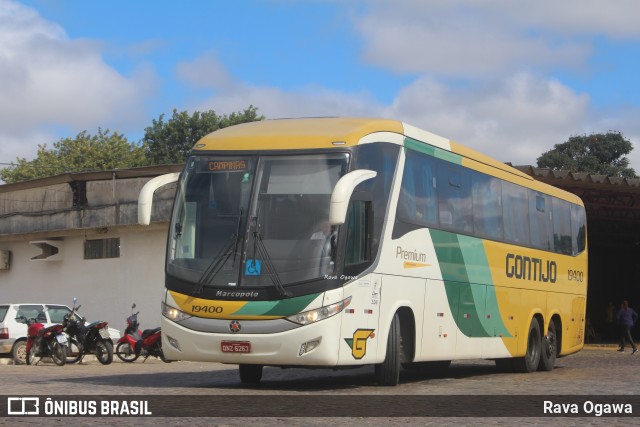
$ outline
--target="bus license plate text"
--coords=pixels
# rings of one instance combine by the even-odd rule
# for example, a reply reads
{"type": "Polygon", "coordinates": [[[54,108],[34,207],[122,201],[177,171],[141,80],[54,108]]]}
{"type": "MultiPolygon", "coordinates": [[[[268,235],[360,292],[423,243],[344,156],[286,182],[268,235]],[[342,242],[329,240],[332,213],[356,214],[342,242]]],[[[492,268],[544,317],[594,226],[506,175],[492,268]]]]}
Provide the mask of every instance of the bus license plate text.
{"type": "Polygon", "coordinates": [[[223,341],[221,343],[221,351],[225,353],[251,353],[251,342],[223,341]]]}

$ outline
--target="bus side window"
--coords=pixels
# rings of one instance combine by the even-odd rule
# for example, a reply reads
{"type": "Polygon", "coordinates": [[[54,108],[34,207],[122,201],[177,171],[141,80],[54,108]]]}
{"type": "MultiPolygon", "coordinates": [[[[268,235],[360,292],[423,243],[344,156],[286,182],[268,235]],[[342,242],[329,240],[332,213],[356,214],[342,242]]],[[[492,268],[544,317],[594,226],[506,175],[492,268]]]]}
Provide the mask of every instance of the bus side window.
{"type": "Polygon", "coordinates": [[[440,163],[438,166],[438,176],[437,174],[439,207],[439,221],[442,228],[462,233],[471,233],[473,230],[473,211],[471,195],[471,183],[469,172],[458,165],[453,165],[446,163],[440,163]]]}
{"type": "Polygon", "coordinates": [[[578,205],[571,205],[572,244],[573,254],[576,255],[582,252],[586,249],[586,215],[584,209],[578,205]]]}

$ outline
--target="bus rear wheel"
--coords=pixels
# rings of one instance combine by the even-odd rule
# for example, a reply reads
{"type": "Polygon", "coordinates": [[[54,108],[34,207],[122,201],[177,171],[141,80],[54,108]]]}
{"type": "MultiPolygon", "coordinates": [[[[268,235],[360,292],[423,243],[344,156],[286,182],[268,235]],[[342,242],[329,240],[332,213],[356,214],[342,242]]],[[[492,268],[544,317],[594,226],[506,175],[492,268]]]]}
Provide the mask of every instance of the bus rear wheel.
{"type": "Polygon", "coordinates": [[[399,377],[401,362],[401,347],[400,320],[398,314],[396,313],[392,321],[390,328],[386,351],[386,356],[384,362],[375,366],[375,374],[378,384],[384,386],[396,386],[399,382],[399,377]]]}
{"type": "Polygon", "coordinates": [[[542,344],[541,355],[538,370],[541,371],[553,371],[557,354],[558,343],[555,322],[552,320],[549,325],[547,335],[542,338],[542,344]]]}
{"type": "Polygon", "coordinates": [[[260,382],[262,377],[263,369],[263,365],[239,364],[239,374],[241,382],[247,384],[256,384],[260,382]]]}
{"type": "Polygon", "coordinates": [[[542,351],[540,326],[536,318],[532,319],[527,337],[527,348],[525,356],[516,358],[513,359],[513,367],[516,372],[529,373],[537,370],[540,360],[542,351]]]}

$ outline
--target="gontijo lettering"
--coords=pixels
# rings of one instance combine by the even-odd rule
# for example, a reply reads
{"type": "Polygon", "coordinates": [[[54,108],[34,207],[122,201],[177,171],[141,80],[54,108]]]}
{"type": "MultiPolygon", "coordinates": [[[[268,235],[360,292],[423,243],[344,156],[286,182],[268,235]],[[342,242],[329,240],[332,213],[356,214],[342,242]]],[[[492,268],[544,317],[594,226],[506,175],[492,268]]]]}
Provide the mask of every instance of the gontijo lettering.
{"type": "Polygon", "coordinates": [[[544,260],[540,258],[534,258],[526,256],[511,254],[506,254],[506,276],[510,278],[543,282],[555,283],[557,276],[557,266],[555,261],[544,260]]]}

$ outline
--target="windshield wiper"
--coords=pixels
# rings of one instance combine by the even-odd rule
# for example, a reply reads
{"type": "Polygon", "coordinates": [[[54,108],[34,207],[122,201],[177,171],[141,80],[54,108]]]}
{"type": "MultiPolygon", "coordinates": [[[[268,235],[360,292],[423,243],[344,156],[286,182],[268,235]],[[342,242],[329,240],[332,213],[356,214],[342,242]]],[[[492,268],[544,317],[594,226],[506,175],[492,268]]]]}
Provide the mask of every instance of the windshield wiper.
{"type": "Polygon", "coordinates": [[[204,286],[210,283],[220,271],[232,255],[234,255],[232,265],[235,265],[236,255],[238,247],[242,214],[242,209],[241,209],[238,217],[238,221],[235,233],[232,234],[221,250],[211,261],[203,273],[191,294],[193,296],[200,294],[204,286]]]}
{"type": "Polygon", "coordinates": [[[254,260],[255,257],[256,250],[266,267],[268,277],[270,278],[276,289],[281,296],[291,297],[291,295],[284,287],[283,283],[269,255],[268,251],[259,231],[259,224],[257,224],[257,217],[255,218],[256,224],[256,231],[254,231],[254,260]]]}

